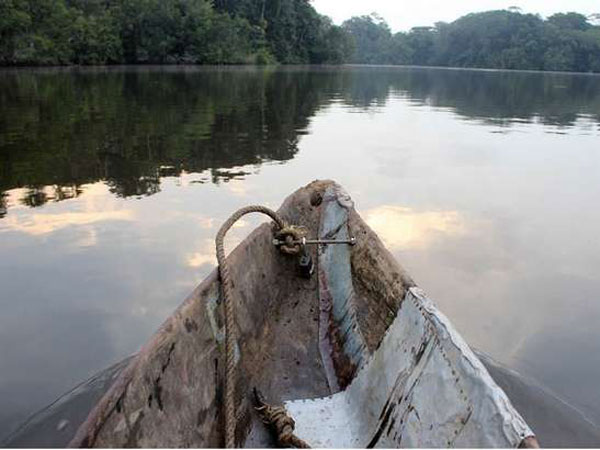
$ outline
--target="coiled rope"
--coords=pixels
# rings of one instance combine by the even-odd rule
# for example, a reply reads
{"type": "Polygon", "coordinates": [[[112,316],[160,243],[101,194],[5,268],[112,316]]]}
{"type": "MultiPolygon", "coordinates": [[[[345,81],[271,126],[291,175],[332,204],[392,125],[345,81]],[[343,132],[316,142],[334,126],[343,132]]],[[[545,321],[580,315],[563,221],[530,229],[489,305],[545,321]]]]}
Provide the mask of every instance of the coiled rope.
{"type": "Polygon", "coordinates": [[[250,213],[261,213],[267,215],[275,222],[279,229],[276,235],[287,243],[280,247],[281,252],[292,255],[300,253],[300,247],[291,243],[301,237],[300,228],[287,225],[277,213],[266,207],[257,205],[251,205],[238,210],[222,225],[216,236],[216,254],[223,293],[226,321],[225,325],[226,339],[226,362],[225,385],[225,439],[227,448],[235,448],[235,435],[236,415],[234,394],[236,381],[235,376],[235,344],[236,340],[235,319],[235,313],[232,301],[232,287],[230,273],[224,250],[224,238],[229,229],[243,216],[250,213]]]}

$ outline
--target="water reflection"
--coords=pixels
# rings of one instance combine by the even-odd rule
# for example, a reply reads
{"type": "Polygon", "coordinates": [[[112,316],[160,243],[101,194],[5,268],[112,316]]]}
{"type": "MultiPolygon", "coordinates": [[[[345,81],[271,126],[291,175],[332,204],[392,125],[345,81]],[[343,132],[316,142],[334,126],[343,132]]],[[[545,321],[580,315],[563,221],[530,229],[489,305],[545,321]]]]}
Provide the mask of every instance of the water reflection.
{"type": "Polygon", "coordinates": [[[3,192],[1,193],[0,194],[0,218],[2,218],[6,215],[7,211],[7,203],[6,198],[8,195],[9,194],[3,192]]]}
{"type": "Polygon", "coordinates": [[[450,108],[460,115],[470,119],[480,119],[493,124],[507,126],[514,123],[529,123],[538,121],[544,124],[565,127],[572,127],[579,118],[585,115],[597,122],[600,120],[600,84],[597,76],[555,74],[523,73],[513,73],[497,71],[486,71],[482,72],[449,70],[445,72],[441,71],[432,71],[425,74],[413,73],[407,82],[409,87],[401,85],[394,86],[397,90],[409,92],[410,99],[425,101],[434,106],[450,108]]]}
{"type": "Polygon", "coordinates": [[[218,182],[245,175],[245,172],[231,172],[222,169],[274,160],[289,160],[297,151],[298,137],[320,104],[321,89],[327,89],[326,83],[314,90],[309,73],[285,73],[258,70],[196,71],[148,70],[111,71],[37,72],[21,71],[5,72],[0,75],[0,103],[3,113],[0,123],[0,146],[3,166],[0,191],[22,186],[30,187],[21,201],[31,206],[73,197],[79,185],[105,179],[112,193],[122,197],[152,195],[160,191],[160,178],[167,176],[177,176],[184,172],[200,172],[211,168],[211,181],[218,182]],[[53,185],[57,194],[49,197],[45,186],[53,185]]]}
{"type": "Polygon", "coordinates": [[[535,122],[562,127],[571,127],[581,118],[598,123],[600,119],[600,85],[598,76],[551,73],[544,74],[521,72],[457,70],[450,69],[428,70],[417,68],[412,69],[382,68],[363,68],[345,73],[343,100],[353,106],[371,107],[385,105],[390,93],[418,104],[447,109],[465,118],[503,126],[535,122]]]}
{"type": "MultiPolygon", "coordinates": [[[[541,380],[599,421],[600,397],[591,393],[600,372],[598,279],[600,214],[594,206],[600,196],[600,128],[600,76],[383,68],[284,68],[280,69],[124,68],[120,69],[0,71],[0,287],[0,393],[4,407],[0,413],[0,437],[20,419],[88,375],[137,350],[144,340],[215,265],[213,240],[220,223],[236,208],[258,202],[276,208],[288,193],[315,178],[334,178],[341,182],[356,200],[358,209],[420,285],[431,294],[471,344],[541,380]]],[[[261,219],[250,217],[228,236],[227,248],[233,248],[261,219]]]]}
{"type": "Polygon", "coordinates": [[[29,212],[22,210],[6,218],[3,224],[3,231],[11,231],[24,233],[34,236],[49,234],[68,227],[92,225],[96,223],[111,221],[131,221],[135,219],[131,210],[121,208],[117,209],[112,209],[107,201],[102,201],[108,190],[102,183],[81,188],[82,193],[85,189],[87,195],[81,205],[76,210],[53,213],[47,210],[29,212]]]}
{"type": "Polygon", "coordinates": [[[589,133],[597,133],[600,120],[600,85],[598,76],[480,71],[375,68],[263,70],[255,69],[157,69],[152,70],[128,69],[115,70],[43,71],[5,71],[0,74],[0,106],[4,112],[0,120],[0,162],[2,166],[0,215],[6,215],[5,190],[25,186],[29,188],[20,201],[31,207],[77,197],[82,184],[104,179],[114,195],[125,197],[154,195],[160,191],[160,178],[210,169],[210,181],[214,183],[247,176],[246,170],[230,171],[224,169],[269,161],[288,161],[298,152],[298,139],[306,133],[310,117],[321,107],[335,101],[367,111],[382,107],[393,97],[405,98],[415,104],[448,110],[468,120],[476,120],[495,125],[505,132],[514,126],[536,122],[560,128],[551,132],[587,123],[589,133]]]}

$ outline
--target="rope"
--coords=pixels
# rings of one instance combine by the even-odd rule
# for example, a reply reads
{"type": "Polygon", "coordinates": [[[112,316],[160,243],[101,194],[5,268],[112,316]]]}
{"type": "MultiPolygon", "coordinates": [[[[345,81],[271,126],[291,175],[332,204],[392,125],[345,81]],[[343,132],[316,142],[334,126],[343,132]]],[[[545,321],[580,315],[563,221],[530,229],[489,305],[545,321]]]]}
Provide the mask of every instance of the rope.
{"type": "Polygon", "coordinates": [[[260,213],[265,214],[273,219],[279,228],[277,236],[287,242],[279,248],[286,254],[297,254],[300,250],[299,245],[292,245],[292,241],[297,240],[301,233],[299,227],[287,226],[278,214],[270,209],[262,206],[252,205],[243,208],[235,212],[221,227],[217,234],[216,241],[216,253],[223,292],[226,321],[226,361],[225,384],[225,439],[227,448],[235,448],[235,432],[236,418],[234,394],[235,386],[235,343],[236,339],[235,322],[235,314],[232,301],[232,287],[228,264],[225,257],[224,244],[224,237],[233,224],[243,216],[250,213],[260,213]]]}
{"type": "Polygon", "coordinates": [[[293,432],[295,428],[295,422],[292,417],[288,415],[287,411],[284,406],[273,406],[266,403],[261,393],[255,387],[254,392],[256,405],[255,408],[260,415],[263,422],[271,427],[276,434],[278,442],[282,447],[305,448],[311,448],[305,441],[297,437],[293,432]]]}

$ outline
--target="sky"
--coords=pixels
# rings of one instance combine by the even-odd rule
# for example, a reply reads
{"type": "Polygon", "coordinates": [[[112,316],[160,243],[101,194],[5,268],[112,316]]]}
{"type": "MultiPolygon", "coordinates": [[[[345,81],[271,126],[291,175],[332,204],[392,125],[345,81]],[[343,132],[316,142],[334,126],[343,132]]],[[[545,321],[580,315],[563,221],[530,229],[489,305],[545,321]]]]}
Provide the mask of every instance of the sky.
{"type": "Polygon", "coordinates": [[[438,21],[450,22],[467,13],[499,9],[506,9],[512,6],[516,6],[528,13],[538,13],[545,17],[558,12],[564,12],[575,11],[587,15],[594,13],[600,13],[600,1],[594,0],[452,0],[313,0],[312,3],[319,13],[329,16],[338,24],[353,16],[369,14],[375,12],[384,17],[394,32],[401,31],[406,31],[415,26],[429,26],[438,21]]]}

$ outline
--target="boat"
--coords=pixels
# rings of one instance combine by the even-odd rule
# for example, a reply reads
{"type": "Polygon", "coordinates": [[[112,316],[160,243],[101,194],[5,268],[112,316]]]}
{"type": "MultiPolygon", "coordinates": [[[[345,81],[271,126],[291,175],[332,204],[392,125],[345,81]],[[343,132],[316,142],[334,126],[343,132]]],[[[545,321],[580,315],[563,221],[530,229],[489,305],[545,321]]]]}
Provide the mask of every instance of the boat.
{"type": "MultiPolygon", "coordinates": [[[[291,194],[276,213],[264,208],[247,208],[229,220],[219,233],[221,249],[225,231],[240,215],[253,211],[269,213],[277,222],[261,224],[226,257],[227,273],[223,273],[225,263],[220,256],[221,270],[215,269],[162,325],[141,351],[101,378],[102,396],[72,434],[69,447],[244,447],[289,446],[331,448],[414,447],[539,447],[536,435],[488,371],[490,367],[504,382],[512,376],[476,354],[423,290],[419,288],[357,212],[349,195],[336,182],[317,180],[291,194]]],[[[57,412],[32,422],[41,430],[57,421],[57,412]]],[[[527,400],[526,389],[517,390],[514,398],[527,400]]],[[[561,404],[555,410],[567,411],[561,404]]]]}
{"type": "Polygon", "coordinates": [[[283,427],[275,417],[264,417],[264,408],[276,409],[291,433],[307,446],[325,448],[422,447],[537,447],[536,436],[454,327],[415,283],[356,212],[351,199],[341,186],[331,181],[316,181],[290,195],[276,214],[283,223],[261,225],[227,257],[230,298],[224,299],[223,273],[215,270],[196,288],[122,372],[81,425],[71,442],[70,447],[224,447],[227,426],[233,435],[229,447],[272,447],[279,444],[283,427]],[[281,227],[293,224],[303,235],[281,236],[281,227]],[[228,304],[233,308],[235,328],[225,327],[228,304]],[[227,333],[235,332],[232,355],[228,352],[227,333]],[[228,412],[226,403],[231,393],[233,410],[228,412]],[[307,237],[319,242],[308,245],[307,237]],[[286,244],[294,251],[281,251],[286,244]]]}

